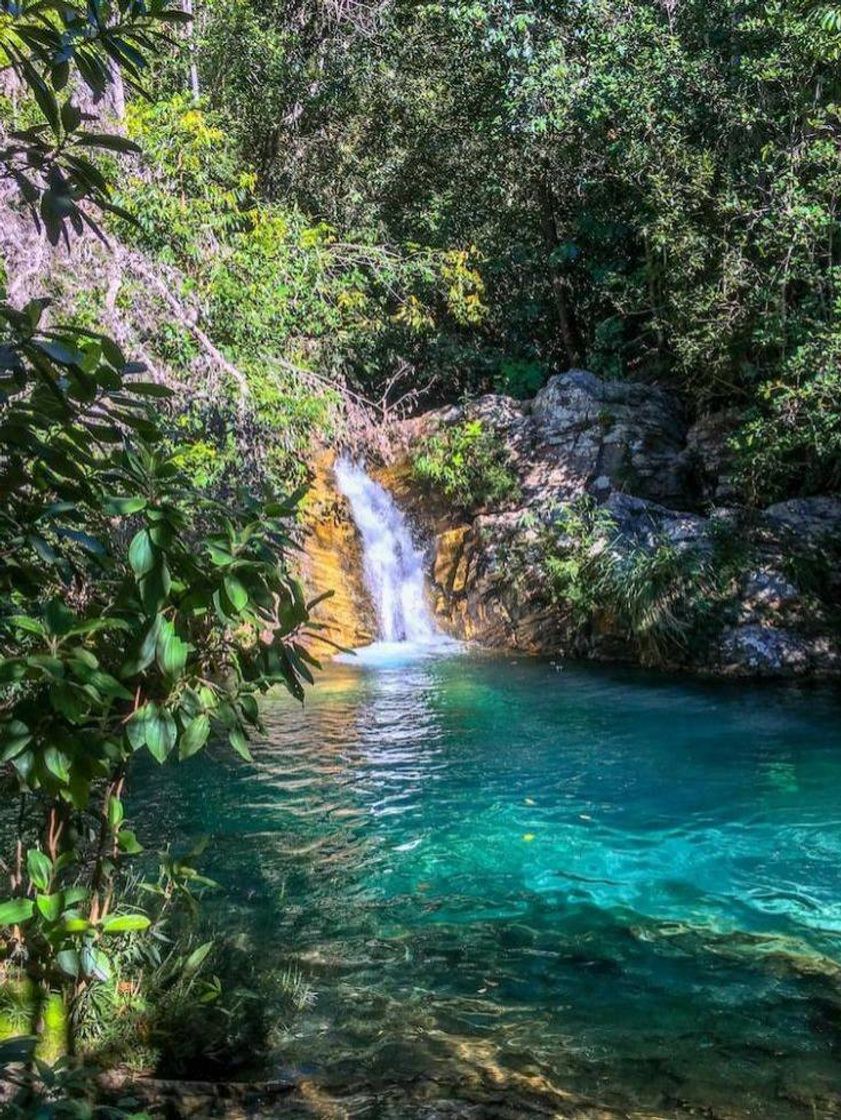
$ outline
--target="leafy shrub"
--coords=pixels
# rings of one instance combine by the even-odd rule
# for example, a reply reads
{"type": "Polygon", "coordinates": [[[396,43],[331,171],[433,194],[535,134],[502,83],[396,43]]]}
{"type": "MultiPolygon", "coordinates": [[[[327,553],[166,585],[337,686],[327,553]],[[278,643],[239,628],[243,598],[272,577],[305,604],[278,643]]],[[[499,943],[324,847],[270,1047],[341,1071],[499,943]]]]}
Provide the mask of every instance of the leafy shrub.
{"type": "Polygon", "coordinates": [[[750,501],[763,504],[794,494],[806,495],[838,490],[841,485],[841,374],[838,370],[841,359],[841,339],[833,347],[828,339],[822,353],[819,339],[797,352],[787,368],[787,379],[767,384],[760,393],[759,403],[736,436],[734,442],[737,457],[736,478],[750,501]]]}
{"type": "Polygon", "coordinates": [[[494,380],[495,391],[511,396],[517,399],[527,399],[533,397],[542,386],[546,378],[546,369],[541,363],[524,359],[506,358],[500,362],[498,372],[494,380]]]}
{"type": "Polygon", "coordinates": [[[519,491],[517,478],[511,467],[504,443],[497,435],[485,428],[480,420],[468,420],[431,435],[422,441],[414,453],[412,464],[414,477],[425,487],[441,494],[461,510],[470,511],[485,505],[505,502],[515,497],[519,491]]]}
{"type": "MultiPolygon", "coordinates": [[[[42,297],[18,306],[0,294],[0,486],[0,764],[4,800],[16,805],[14,833],[1,864],[5,883],[0,901],[0,976],[33,980],[37,999],[24,988],[0,1009],[5,1030],[17,1030],[31,1006],[30,1038],[9,1040],[0,1064],[24,1065],[10,1116],[91,1116],[92,1108],[75,1100],[86,1088],[46,1065],[61,1054],[83,1002],[111,981],[126,953],[140,941],[150,953],[161,913],[133,904],[124,892],[130,860],[143,850],[126,818],[125,791],[137,755],[144,751],[159,763],[192,758],[213,738],[225,738],[236,755],[248,760],[250,734],[261,727],[258,696],[279,683],[303,700],[303,681],[312,683],[312,656],[294,640],[310,617],[302,589],[285,564],[297,497],[272,502],[267,495],[233,495],[224,505],[197,491],[166,445],[164,402],[172,393],[158,382],[137,380],[143,369],[103,332],[62,323],[42,297]],[[12,1043],[23,1058],[7,1058],[12,1043]]],[[[79,152],[135,150],[123,136],[86,132],[86,117],[65,91],[71,64],[97,97],[113,78],[113,58],[137,80],[159,23],[188,18],[157,0],[141,5],[89,0],[86,17],[69,3],[39,22],[33,5],[5,5],[0,37],[18,77],[32,92],[45,121],[0,151],[0,168],[40,217],[52,244],[92,225],[90,206],[116,214],[107,178],[79,152]]],[[[157,891],[190,899],[201,879],[184,861],[169,858],[157,891]]],[[[188,984],[193,954],[178,963],[176,984],[188,984]]]]}

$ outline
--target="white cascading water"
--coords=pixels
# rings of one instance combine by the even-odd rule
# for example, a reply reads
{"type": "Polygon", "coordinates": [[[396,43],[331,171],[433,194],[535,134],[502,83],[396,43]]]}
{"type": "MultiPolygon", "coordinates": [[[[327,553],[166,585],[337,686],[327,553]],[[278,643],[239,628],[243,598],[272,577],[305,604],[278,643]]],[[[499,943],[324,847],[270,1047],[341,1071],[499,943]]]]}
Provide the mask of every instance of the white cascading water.
{"type": "Polygon", "coordinates": [[[422,555],[413,543],[406,521],[389,493],[366,473],[362,467],[342,456],[334,467],[338,489],[346,497],[362,540],[365,583],[377,611],[380,641],[388,643],[411,643],[427,645],[446,640],[437,627],[426,599],[422,555]]]}

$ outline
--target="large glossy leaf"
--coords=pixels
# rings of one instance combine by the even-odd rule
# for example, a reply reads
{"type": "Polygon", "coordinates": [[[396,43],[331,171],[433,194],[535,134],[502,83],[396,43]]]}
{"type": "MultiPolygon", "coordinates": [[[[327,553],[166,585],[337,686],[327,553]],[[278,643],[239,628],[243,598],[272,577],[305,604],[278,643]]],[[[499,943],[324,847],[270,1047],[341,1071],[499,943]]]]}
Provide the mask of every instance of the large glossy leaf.
{"type": "Polygon", "coordinates": [[[148,529],[142,529],[133,537],[129,550],[129,561],[135,576],[139,579],[152,571],[156,562],[155,550],[148,529]]]}
{"type": "Polygon", "coordinates": [[[185,667],[191,646],[179,637],[172,622],[165,619],[161,624],[158,637],[156,654],[159,667],[165,676],[175,679],[181,676],[185,667]]]}
{"type": "Polygon", "coordinates": [[[200,714],[192,719],[187,725],[181,737],[179,745],[179,757],[183,760],[190,758],[204,747],[209,737],[210,731],[210,721],[206,714],[200,714]]]}
{"type": "Polygon", "coordinates": [[[151,926],[151,921],[146,915],[136,914],[130,914],[110,917],[105,920],[102,925],[103,933],[110,935],[144,931],[151,926]]]}
{"type": "Polygon", "coordinates": [[[30,849],[27,853],[27,872],[31,881],[39,891],[47,891],[53,872],[53,865],[48,856],[37,849],[30,849]]]}
{"type": "Polygon", "coordinates": [[[0,903],[0,927],[6,927],[21,924],[27,921],[33,916],[35,909],[35,903],[30,899],[12,899],[0,903]]]}

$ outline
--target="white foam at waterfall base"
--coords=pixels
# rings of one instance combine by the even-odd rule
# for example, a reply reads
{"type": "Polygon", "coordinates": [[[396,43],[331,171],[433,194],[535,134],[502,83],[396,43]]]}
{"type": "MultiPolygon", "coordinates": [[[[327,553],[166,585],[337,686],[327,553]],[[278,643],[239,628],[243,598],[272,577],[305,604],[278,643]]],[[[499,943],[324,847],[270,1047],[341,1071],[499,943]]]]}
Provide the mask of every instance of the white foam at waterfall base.
{"type": "Polygon", "coordinates": [[[438,629],[426,597],[422,554],[413,541],[405,518],[388,492],[371,478],[363,468],[345,457],[337,461],[334,470],[338,489],[347,499],[362,542],[364,582],[376,609],[378,624],[378,641],[360,653],[364,660],[379,664],[393,663],[411,655],[427,653],[444,644],[454,644],[438,629]]]}

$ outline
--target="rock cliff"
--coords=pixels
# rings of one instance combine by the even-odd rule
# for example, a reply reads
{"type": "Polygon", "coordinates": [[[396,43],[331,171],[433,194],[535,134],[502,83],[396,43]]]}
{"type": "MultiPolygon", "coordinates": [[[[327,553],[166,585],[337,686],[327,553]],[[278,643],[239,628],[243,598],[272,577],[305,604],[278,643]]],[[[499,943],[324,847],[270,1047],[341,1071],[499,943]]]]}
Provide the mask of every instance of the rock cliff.
{"type": "MultiPolygon", "coordinates": [[[[723,412],[690,426],[677,399],[660,388],[632,382],[606,382],[584,370],[555,375],[530,403],[491,394],[467,405],[429,412],[398,426],[389,464],[375,473],[394,493],[428,547],[428,573],[437,617],[452,635],[493,647],[691,668],[722,675],[831,675],[841,671],[838,624],[841,583],[841,499],[832,497],[801,499],[753,512],[733,506],[728,441],[734,418],[723,412]],[[420,440],[468,420],[478,420],[504,446],[517,489],[506,502],[462,512],[416,479],[410,462],[420,440]],[[597,530],[581,539],[583,519],[569,511],[583,511],[597,530]]],[[[344,527],[352,567],[352,529],[344,527]]]]}
{"type": "MultiPolygon", "coordinates": [[[[303,512],[304,546],[302,554],[301,575],[312,596],[329,590],[332,594],[314,609],[313,618],[329,641],[348,649],[360,647],[373,641],[376,633],[375,611],[363,583],[361,545],[344,498],[336,490],[332,474],[334,456],[326,452],[317,460],[303,512]]],[[[312,644],[314,653],[319,656],[330,653],[330,647],[316,639],[312,644]]]]}

